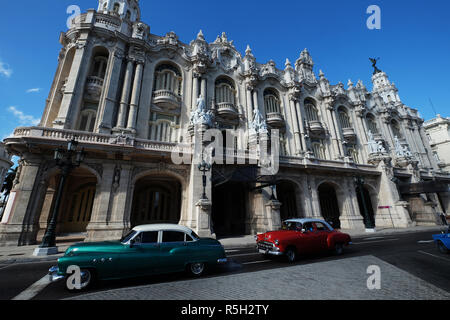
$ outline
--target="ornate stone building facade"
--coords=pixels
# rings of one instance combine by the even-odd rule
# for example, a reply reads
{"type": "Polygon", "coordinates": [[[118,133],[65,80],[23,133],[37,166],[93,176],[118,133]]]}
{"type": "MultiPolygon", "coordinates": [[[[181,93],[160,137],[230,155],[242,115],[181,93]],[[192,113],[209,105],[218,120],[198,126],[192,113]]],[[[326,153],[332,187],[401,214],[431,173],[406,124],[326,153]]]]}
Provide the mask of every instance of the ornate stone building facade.
{"type": "Polygon", "coordinates": [[[87,153],[83,164],[72,172],[65,187],[58,225],[58,233],[86,232],[86,240],[115,239],[138,223],[173,222],[192,227],[200,236],[250,234],[278,227],[281,220],[290,217],[324,217],[337,227],[352,229],[368,226],[401,228],[416,224],[414,205],[429,206],[428,222],[435,223],[434,213],[444,209],[434,193],[428,197],[400,194],[398,184],[430,180],[449,181],[430,152],[429,143],[417,111],[402,104],[395,86],[384,72],[377,70],[372,77],[373,91],[368,91],[362,82],[331,85],[322,71],[316,78],[311,57],[306,48],[293,64],[288,59],[283,69],[277,68],[274,62],[258,63],[249,46],[242,55],[224,33],[211,43],[206,41],[201,31],[190,44],[182,43],[173,31],[161,36],[151,34],[149,26],[141,22],[138,0],[99,0],[98,11],[90,10],[74,20],[73,26],[60,36],[61,49],[58,66],[41,122],[37,127],[18,128],[5,142],[11,152],[21,157],[20,168],[11,197],[14,202],[0,227],[1,244],[33,244],[42,237],[53,205],[60,174],[52,158],[54,149],[74,137],[87,153]],[[195,163],[174,164],[170,154],[180,144],[186,146],[188,157],[194,154],[195,133],[212,127],[221,131],[227,143],[225,154],[245,161],[230,165],[214,165],[206,174],[206,200],[202,196],[202,174],[195,163]],[[274,128],[280,131],[280,163],[277,175],[266,180],[260,173],[261,163],[250,164],[252,140],[258,145],[274,128]],[[234,130],[235,136],[226,135],[225,130],[234,130]]]}
{"type": "Polygon", "coordinates": [[[428,121],[424,122],[424,127],[429,140],[433,155],[437,162],[439,167],[446,172],[450,173],[450,117],[443,118],[441,115],[437,115],[437,117],[428,121]]]}

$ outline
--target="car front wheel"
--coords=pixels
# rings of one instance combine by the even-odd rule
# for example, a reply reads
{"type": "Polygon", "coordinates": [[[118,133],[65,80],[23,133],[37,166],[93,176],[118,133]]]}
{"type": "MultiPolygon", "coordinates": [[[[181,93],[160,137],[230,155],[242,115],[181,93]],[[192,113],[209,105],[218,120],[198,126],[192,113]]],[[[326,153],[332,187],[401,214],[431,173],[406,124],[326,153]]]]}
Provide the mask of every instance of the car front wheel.
{"type": "Polygon", "coordinates": [[[341,243],[336,243],[334,249],[334,253],[337,255],[342,255],[342,254],[344,250],[343,244],[341,243]]]}
{"type": "Polygon", "coordinates": [[[289,263],[292,263],[296,261],[297,255],[296,250],[293,248],[288,248],[285,254],[287,259],[289,263]]]}
{"type": "Polygon", "coordinates": [[[197,277],[202,275],[204,272],[206,267],[204,263],[193,263],[188,266],[188,270],[190,273],[192,275],[197,277]]]}

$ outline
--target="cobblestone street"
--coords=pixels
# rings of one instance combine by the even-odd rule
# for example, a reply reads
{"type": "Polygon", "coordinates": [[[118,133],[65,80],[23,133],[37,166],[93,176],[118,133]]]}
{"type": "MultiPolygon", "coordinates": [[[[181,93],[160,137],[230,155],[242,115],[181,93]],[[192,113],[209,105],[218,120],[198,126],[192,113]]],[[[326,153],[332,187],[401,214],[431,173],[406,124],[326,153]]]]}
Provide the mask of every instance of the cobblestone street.
{"type": "Polygon", "coordinates": [[[90,300],[221,300],[225,299],[242,300],[307,300],[311,299],[368,300],[406,300],[423,299],[427,300],[440,299],[450,299],[450,294],[408,273],[373,256],[362,256],[323,262],[247,273],[165,283],[119,289],[83,295],[73,299],[90,300]],[[368,290],[367,285],[367,279],[371,276],[367,272],[367,268],[372,265],[379,266],[381,271],[381,290],[368,290]]]}

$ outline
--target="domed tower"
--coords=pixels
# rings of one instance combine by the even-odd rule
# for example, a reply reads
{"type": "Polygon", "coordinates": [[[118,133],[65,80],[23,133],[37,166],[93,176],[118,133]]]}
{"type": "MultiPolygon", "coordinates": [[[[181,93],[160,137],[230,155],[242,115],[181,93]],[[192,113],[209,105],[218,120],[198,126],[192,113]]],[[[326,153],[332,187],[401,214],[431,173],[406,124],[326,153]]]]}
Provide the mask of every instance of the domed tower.
{"type": "Polygon", "coordinates": [[[139,0],[99,0],[98,12],[118,16],[123,20],[127,20],[131,22],[135,22],[140,20],[140,13],[139,0]]]}

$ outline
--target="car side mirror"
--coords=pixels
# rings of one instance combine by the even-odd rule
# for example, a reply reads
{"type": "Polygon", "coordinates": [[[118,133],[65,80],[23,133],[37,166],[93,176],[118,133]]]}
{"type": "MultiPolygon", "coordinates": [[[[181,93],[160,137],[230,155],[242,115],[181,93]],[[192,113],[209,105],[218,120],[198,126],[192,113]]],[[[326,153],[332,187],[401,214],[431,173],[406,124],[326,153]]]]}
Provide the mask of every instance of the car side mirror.
{"type": "Polygon", "coordinates": [[[307,233],[307,230],[305,229],[301,229],[301,233],[307,233]]]}

